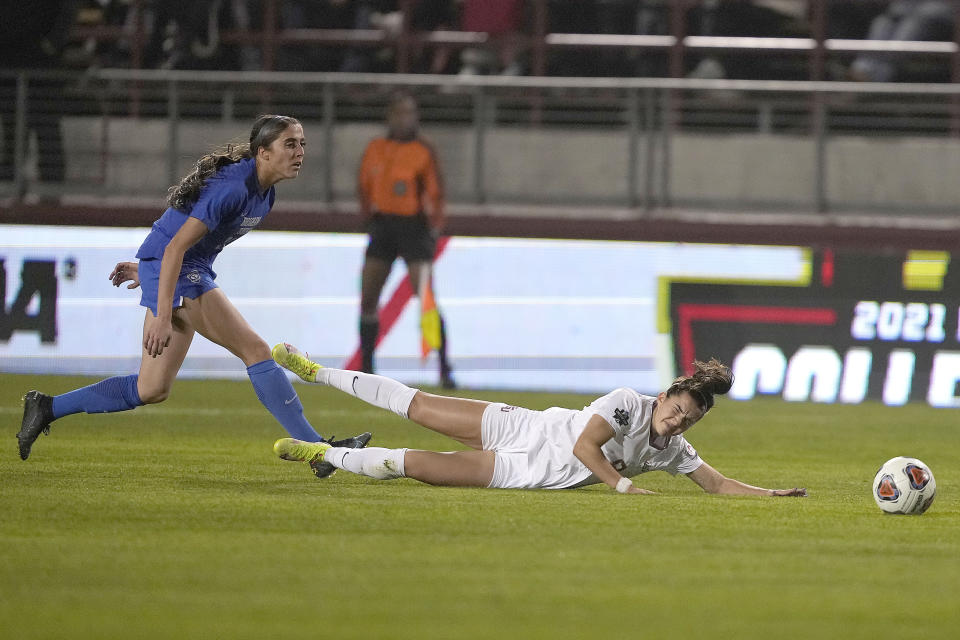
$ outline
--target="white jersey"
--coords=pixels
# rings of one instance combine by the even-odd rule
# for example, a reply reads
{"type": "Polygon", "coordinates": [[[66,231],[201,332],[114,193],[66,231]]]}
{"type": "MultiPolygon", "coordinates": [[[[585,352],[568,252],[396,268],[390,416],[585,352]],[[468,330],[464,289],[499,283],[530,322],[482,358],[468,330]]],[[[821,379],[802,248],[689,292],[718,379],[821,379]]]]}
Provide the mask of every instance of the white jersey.
{"type": "Polygon", "coordinates": [[[623,476],[630,477],[647,471],[662,470],[674,475],[690,473],[703,464],[696,451],[681,435],[668,438],[654,438],[651,430],[653,410],[656,398],[642,395],[631,389],[620,388],[596,400],[582,410],[551,408],[544,411],[529,411],[495,404],[490,408],[497,413],[508,411],[501,420],[502,427],[494,427],[495,414],[491,414],[491,424],[486,427],[484,447],[514,455],[526,451],[526,464],[512,470],[508,475],[519,476],[495,481],[501,488],[567,488],[594,484],[600,481],[573,453],[573,447],[592,416],[600,415],[614,431],[614,436],[602,446],[602,453],[623,476]]]}

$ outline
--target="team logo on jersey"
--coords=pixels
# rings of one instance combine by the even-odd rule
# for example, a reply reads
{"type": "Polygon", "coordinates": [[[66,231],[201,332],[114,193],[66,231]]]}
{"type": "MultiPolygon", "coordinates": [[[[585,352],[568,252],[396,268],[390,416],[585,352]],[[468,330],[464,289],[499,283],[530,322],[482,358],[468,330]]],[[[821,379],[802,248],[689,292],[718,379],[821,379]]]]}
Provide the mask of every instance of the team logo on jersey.
{"type": "Polygon", "coordinates": [[[614,413],[614,418],[618,425],[622,426],[626,426],[629,424],[630,416],[628,412],[622,409],[617,408],[614,413]]]}
{"type": "Polygon", "coordinates": [[[193,270],[186,274],[187,279],[191,282],[195,284],[200,282],[201,276],[198,270],[193,270]]]}
{"type": "Polygon", "coordinates": [[[401,180],[394,181],[393,191],[396,196],[404,196],[407,192],[407,185],[405,181],[401,180]]]}
{"type": "Polygon", "coordinates": [[[505,406],[501,406],[500,411],[503,412],[510,412],[516,409],[518,407],[509,405],[503,405],[505,406]]]}

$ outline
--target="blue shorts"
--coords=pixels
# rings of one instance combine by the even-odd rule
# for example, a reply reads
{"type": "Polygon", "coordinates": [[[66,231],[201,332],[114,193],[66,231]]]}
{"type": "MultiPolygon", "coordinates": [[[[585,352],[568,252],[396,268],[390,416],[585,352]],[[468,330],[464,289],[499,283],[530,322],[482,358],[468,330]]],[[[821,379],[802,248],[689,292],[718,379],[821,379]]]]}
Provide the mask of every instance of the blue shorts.
{"type": "MultiPolygon", "coordinates": [[[[192,263],[184,263],[175,288],[172,304],[173,309],[181,307],[183,297],[195,299],[207,291],[218,287],[214,280],[216,275],[208,265],[192,263]]],[[[148,259],[139,261],[138,272],[142,294],[140,305],[149,308],[156,316],[157,312],[157,300],[161,263],[161,259],[148,259]]]]}

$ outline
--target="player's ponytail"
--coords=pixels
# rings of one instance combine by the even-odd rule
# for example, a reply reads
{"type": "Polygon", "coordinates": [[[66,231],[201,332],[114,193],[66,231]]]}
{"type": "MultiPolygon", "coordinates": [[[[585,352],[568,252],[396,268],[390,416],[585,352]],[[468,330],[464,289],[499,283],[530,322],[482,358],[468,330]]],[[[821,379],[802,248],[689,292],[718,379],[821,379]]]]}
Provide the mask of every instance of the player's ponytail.
{"type": "Polygon", "coordinates": [[[260,147],[269,147],[283,132],[289,125],[300,124],[295,118],[279,115],[262,115],[254,122],[248,143],[230,144],[206,154],[199,159],[191,172],[168,190],[167,203],[169,207],[183,211],[189,209],[198,199],[202,189],[208,179],[226,166],[255,156],[260,147]]]}
{"type": "Polygon", "coordinates": [[[694,361],[695,372],[690,376],[683,376],[676,378],[666,392],[670,396],[685,391],[690,393],[705,414],[714,404],[714,394],[722,395],[727,393],[732,386],[733,376],[729,368],[716,359],[712,357],[708,362],[694,361]]]}

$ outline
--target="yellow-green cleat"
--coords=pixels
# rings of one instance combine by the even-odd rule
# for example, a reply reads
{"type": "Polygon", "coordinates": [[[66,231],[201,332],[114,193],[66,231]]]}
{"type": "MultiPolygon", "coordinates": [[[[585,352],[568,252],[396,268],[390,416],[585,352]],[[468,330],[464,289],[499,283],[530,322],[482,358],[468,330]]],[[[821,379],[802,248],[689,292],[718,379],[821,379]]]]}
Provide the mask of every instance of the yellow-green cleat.
{"type": "Polygon", "coordinates": [[[312,465],[323,461],[323,457],[326,451],[331,448],[331,444],[327,442],[307,442],[292,438],[281,438],[274,443],[274,451],[281,459],[298,462],[306,462],[312,465]]]}
{"type": "Polygon", "coordinates": [[[271,354],[274,361],[282,367],[294,373],[306,382],[315,383],[317,373],[323,366],[309,360],[306,354],[302,354],[293,346],[287,343],[279,343],[272,348],[271,354]]]}
{"type": "Polygon", "coordinates": [[[332,439],[319,442],[308,442],[290,438],[283,438],[275,442],[274,451],[282,459],[299,462],[307,462],[315,476],[320,479],[326,478],[334,474],[337,468],[324,460],[325,452],[333,447],[356,449],[362,449],[368,444],[372,437],[372,433],[364,432],[362,434],[341,440],[332,439]]]}

